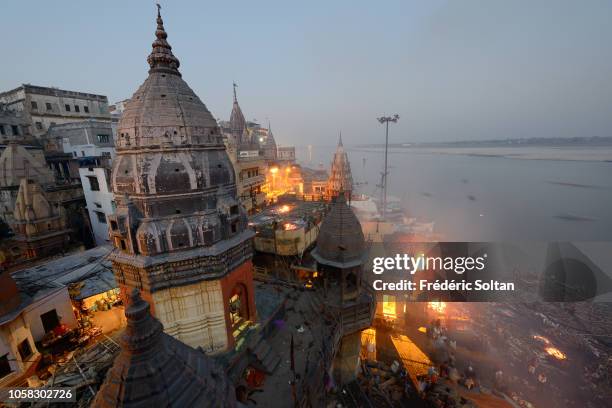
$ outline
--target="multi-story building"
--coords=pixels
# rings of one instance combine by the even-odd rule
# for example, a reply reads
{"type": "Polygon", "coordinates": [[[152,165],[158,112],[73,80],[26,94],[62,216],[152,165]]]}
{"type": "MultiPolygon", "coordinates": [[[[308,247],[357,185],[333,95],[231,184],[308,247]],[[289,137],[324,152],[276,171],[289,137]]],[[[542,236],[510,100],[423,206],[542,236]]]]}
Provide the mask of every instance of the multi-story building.
{"type": "Polygon", "coordinates": [[[114,142],[114,136],[110,122],[106,121],[92,120],[73,122],[59,125],[55,125],[50,128],[47,137],[48,141],[59,147],[65,153],[71,154],[74,158],[83,157],[100,156],[111,157],[115,155],[114,142]]]}
{"type": "Polygon", "coordinates": [[[215,353],[232,349],[238,338],[256,317],[252,271],[252,240],[254,233],[248,229],[246,213],[238,200],[235,174],[223,142],[223,137],[215,119],[203,103],[182,78],[179,68],[179,61],[172,53],[161,17],[158,11],[156,37],[148,61],[150,67],[148,77],[129,101],[119,123],[111,180],[117,208],[109,220],[111,241],[116,248],[111,255],[113,270],[125,300],[135,287],[140,289],[142,298],[150,303],[153,314],[163,325],[165,332],[192,347],[202,347],[206,352],[215,353]]]}
{"type": "Polygon", "coordinates": [[[26,142],[31,140],[31,136],[29,132],[29,127],[26,119],[24,116],[23,112],[19,112],[8,109],[4,103],[0,103],[0,144],[5,144],[11,141],[18,142],[26,142]]]}
{"type": "Polygon", "coordinates": [[[37,286],[24,290],[18,287],[8,271],[0,271],[0,331],[0,387],[16,386],[25,383],[30,376],[35,374],[36,367],[42,356],[37,349],[35,342],[41,341],[46,333],[55,330],[67,330],[74,329],[77,324],[72,308],[67,287],[45,282],[38,282],[37,286]]]}
{"type": "Polygon", "coordinates": [[[74,91],[62,90],[57,88],[37,86],[24,84],[14,89],[0,93],[0,103],[5,104],[8,109],[22,113],[27,123],[29,133],[37,138],[43,137],[52,125],[91,119],[110,121],[108,102],[107,96],[74,91]]]}
{"type": "Polygon", "coordinates": [[[234,100],[229,122],[222,124],[225,144],[236,175],[238,195],[241,203],[249,213],[254,213],[266,205],[266,199],[265,188],[267,163],[258,142],[258,129],[259,125],[253,122],[246,122],[237,99],[236,90],[236,84],[234,84],[234,100]],[[250,123],[251,128],[247,127],[250,123]]]}
{"type": "Polygon", "coordinates": [[[278,146],[277,149],[277,160],[280,161],[285,161],[293,163],[296,159],[295,151],[295,147],[293,146],[278,146]]]}
{"type": "Polygon", "coordinates": [[[110,175],[112,159],[115,155],[114,136],[111,123],[103,121],[87,120],[87,121],[68,123],[51,127],[47,137],[49,141],[53,141],[55,145],[61,146],[64,153],[72,155],[72,161],[78,164],[78,173],[86,203],[92,232],[97,245],[101,245],[109,242],[107,216],[114,212],[115,205],[113,195],[110,186],[110,175]]]}

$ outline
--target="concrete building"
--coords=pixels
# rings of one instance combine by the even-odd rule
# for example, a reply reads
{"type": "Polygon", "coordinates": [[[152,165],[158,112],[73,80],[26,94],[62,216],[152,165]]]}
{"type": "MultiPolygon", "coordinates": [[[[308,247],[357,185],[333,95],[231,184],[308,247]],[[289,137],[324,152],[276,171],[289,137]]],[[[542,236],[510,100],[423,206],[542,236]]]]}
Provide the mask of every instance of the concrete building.
{"type": "Polygon", "coordinates": [[[19,287],[28,290],[34,289],[42,283],[51,282],[55,285],[68,286],[70,299],[75,312],[83,322],[87,322],[101,329],[104,334],[125,326],[123,306],[117,304],[119,290],[111,268],[111,262],[108,258],[113,248],[107,244],[84,251],[75,251],[65,256],[52,259],[34,266],[13,272],[12,276],[19,287]]]}
{"type": "Polygon", "coordinates": [[[14,280],[7,271],[1,271],[0,276],[0,335],[0,387],[14,386],[25,382],[27,378],[33,374],[41,355],[37,349],[35,342],[41,341],[46,334],[57,329],[61,325],[65,331],[76,328],[77,324],[71,305],[67,287],[50,282],[38,281],[37,285],[24,288],[18,287],[14,280]]]}
{"type": "Polygon", "coordinates": [[[246,213],[238,200],[235,173],[225,148],[221,132],[215,120],[204,104],[183,79],[179,70],[179,61],[172,53],[161,17],[158,12],[156,36],[148,61],[150,68],[148,77],[129,101],[119,123],[116,147],[117,155],[113,163],[111,183],[117,206],[115,213],[109,217],[110,237],[116,249],[111,256],[114,272],[123,296],[127,298],[134,287],[140,289],[143,298],[150,303],[152,312],[161,322],[166,333],[192,347],[200,347],[208,353],[217,353],[232,349],[240,335],[256,318],[251,260],[253,232],[247,229],[246,213]]]}
{"type": "Polygon", "coordinates": [[[111,161],[104,157],[94,157],[79,158],[80,166],[79,171],[91,226],[96,245],[102,245],[110,243],[107,218],[110,215],[114,213],[116,206],[110,183],[111,169],[111,161]]]}
{"type": "Polygon", "coordinates": [[[50,128],[47,135],[47,139],[51,142],[61,147],[62,152],[71,154],[74,158],[83,157],[96,157],[100,156],[113,157],[115,153],[114,144],[114,135],[111,124],[109,121],[89,120],[85,121],[73,122],[59,125],[55,125],[50,128]]]}
{"type": "Polygon", "coordinates": [[[49,131],[48,138],[56,141],[56,144],[61,145],[64,152],[72,155],[73,159],[78,165],[78,172],[86,203],[91,227],[96,244],[101,245],[109,243],[107,216],[113,213],[115,209],[115,204],[110,185],[110,176],[112,161],[115,155],[114,136],[111,123],[93,120],[53,126],[49,131]]]}
{"type": "Polygon", "coordinates": [[[28,126],[28,133],[39,139],[45,135],[49,128],[53,125],[79,121],[86,119],[94,119],[106,121],[110,121],[108,102],[107,96],[74,91],[62,90],[57,88],[36,86],[24,84],[14,89],[0,93],[0,103],[5,104],[7,109],[22,113],[28,126]]]}
{"type": "Polygon", "coordinates": [[[24,142],[31,141],[32,137],[29,131],[29,126],[26,118],[23,112],[14,111],[7,108],[4,103],[0,103],[0,144],[7,144],[12,141],[15,142],[24,142]]]}
{"type": "Polygon", "coordinates": [[[295,162],[296,158],[295,153],[295,147],[293,146],[278,146],[277,149],[277,160],[280,161],[287,161],[292,163],[295,162]]]}

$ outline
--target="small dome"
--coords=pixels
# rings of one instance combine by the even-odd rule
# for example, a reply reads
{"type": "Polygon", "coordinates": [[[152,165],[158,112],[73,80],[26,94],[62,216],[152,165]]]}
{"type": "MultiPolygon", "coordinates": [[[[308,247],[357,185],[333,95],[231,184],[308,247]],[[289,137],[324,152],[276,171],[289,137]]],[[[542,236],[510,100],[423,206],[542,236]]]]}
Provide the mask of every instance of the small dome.
{"type": "Polygon", "coordinates": [[[236,407],[233,387],[223,369],[201,351],[192,348],[164,333],[162,324],[150,314],[150,305],[142,299],[137,289],[131,294],[126,312],[127,326],[121,338],[121,351],[108,371],[105,380],[91,405],[96,408],[117,407],[147,407],[151,406],[170,407],[236,407]]]}
{"type": "Polygon", "coordinates": [[[348,267],[357,266],[363,263],[365,248],[365,240],[360,223],[350,207],[347,205],[344,194],[340,194],[335,200],[330,211],[324,218],[318,235],[316,248],[313,252],[313,256],[319,263],[339,267],[348,267]]]}

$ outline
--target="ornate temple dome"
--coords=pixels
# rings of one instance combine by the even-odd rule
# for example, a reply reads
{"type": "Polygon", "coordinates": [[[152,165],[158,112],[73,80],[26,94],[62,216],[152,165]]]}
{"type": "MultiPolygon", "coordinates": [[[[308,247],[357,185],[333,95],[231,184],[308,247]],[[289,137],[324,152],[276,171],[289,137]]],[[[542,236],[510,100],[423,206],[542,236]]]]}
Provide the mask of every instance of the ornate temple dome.
{"type": "Polygon", "coordinates": [[[246,121],[237,99],[237,95],[236,90],[237,85],[234,82],[233,87],[233,105],[232,110],[230,116],[230,128],[232,132],[232,135],[236,138],[236,142],[239,144],[244,142],[243,138],[244,138],[247,129],[246,125],[246,121]]]}
{"type": "Polygon", "coordinates": [[[132,293],[129,305],[126,310],[127,326],[121,338],[121,350],[107,374],[105,379],[91,407],[234,407],[236,403],[233,388],[224,371],[202,352],[192,348],[164,333],[162,324],[150,314],[150,305],[141,298],[139,291],[135,289],[132,293]]]}
{"type": "Polygon", "coordinates": [[[359,265],[363,263],[365,252],[365,241],[360,222],[359,221],[346,201],[344,194],[339,194],[334,200],[330,211],[323,220],[317,239],[316,249],[311,253],[318,263],[341,268],[345,268],[359,265]]]}
{"type": "Polygon", "coordinates": [[[34,180],[44,185],[51,184],[55,181],[53,174],[44,161],[44,157],[40,149],[40,157],[35,156],[23,146],[11,140],[0,156],[0,187],[6,187],[19,186],[21,179],[26,178],[34,180]]]}
{"type": "Polygon", "coordinates": [[[128,102],[118,125],[116,142],[117,156],[113,163],[112,188],[116,198],[118,220],[114,223],[116,231],[122,231],[120,219],[129,219],[130,228],[138,229],[137,237],[116,242],[116,246],[126,251],[150,255],[171,251],[211,245],[246,229],[246,216],[236,200],[235,174],[224,145],[220,129],[209,110],[182,78],[178,68],[180,64],[169,45],[161,16],[158,9],[156,36],[148,61],[150,67],[148,77],[128,102]],[[219,199],[233,203],[227,213],[220,212],[217,203],[219,199]],[[128,201],[132,207],[128,212],[128,201]]]}
{"type": "Polygon", "coordinates": [[[55,213],[52,207],[44,194],[42,189],[39,184],[30,180],[24,178],[21,181],[17,196],[13,215],[14,219],[13,227],[17,234],[28,236],[42,235],[61,230],[60,215],[55,213]]]}
{"type": "Polygon", "coordinates": [[[349,159],[347,154],[343,147],[342,138],[341,133],[340,135],[338,145],[331,165],[330,176],[328,180],[327,190],[330,197],[335,197],[342,190],[350,197],[353,186],[353,182],[349,159]]]}

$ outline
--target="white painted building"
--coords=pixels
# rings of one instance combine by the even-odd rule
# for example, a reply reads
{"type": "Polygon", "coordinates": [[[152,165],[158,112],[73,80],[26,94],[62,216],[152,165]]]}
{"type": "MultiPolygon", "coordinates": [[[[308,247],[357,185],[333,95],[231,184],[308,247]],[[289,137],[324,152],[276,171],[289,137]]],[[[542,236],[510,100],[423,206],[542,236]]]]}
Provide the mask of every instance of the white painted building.
{"type": "Polygon", "coordinates": [[[111,123],[93,120],[88,121],[78,122],[55,126],[50,129],[48,138],[56,140],[56,144],[61,145],[65,153],[70,153],[79,164],[79,175],[86,202],[93,234],[97,246],[109,243],[106,216],[114,213],[115,205],[109,183],[112,160],[115,156],[114,138],[115,132],[111,123]]]}
{"type": "Polygon", "coordinates": [[[105,165],[98,164],[90,166],[82,166],[78,169],[86,201],[93,234],[97,245],[102,245],[110,243],[106,216],[115,212],[115,201],[109,184],[110,168],[105,165]]]}
{"type": "Polygon", "coordinates": [[[46,333],[54,329],[59,325],[64,325],[70,330],[76,328],[78,324],[74,315],[67,287],[62,285],[58,285],[54,287],[49,287],[29,293],[20,293],[20,302],[18,306],[0,316],[0,387],[16,384],[24,380],[24,376],[35,374],[29,372],[41,357],[34,343],[42,340],[46,333]]]}

